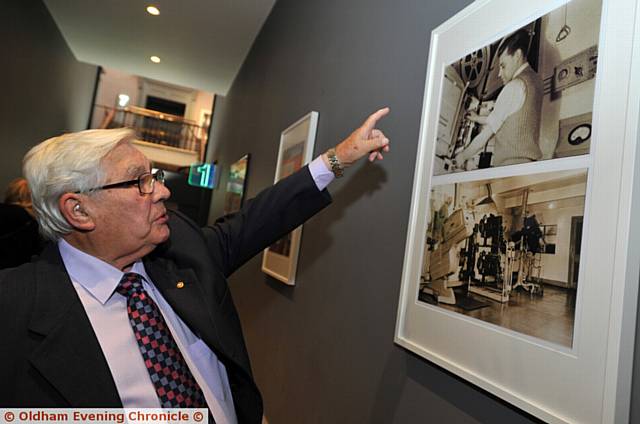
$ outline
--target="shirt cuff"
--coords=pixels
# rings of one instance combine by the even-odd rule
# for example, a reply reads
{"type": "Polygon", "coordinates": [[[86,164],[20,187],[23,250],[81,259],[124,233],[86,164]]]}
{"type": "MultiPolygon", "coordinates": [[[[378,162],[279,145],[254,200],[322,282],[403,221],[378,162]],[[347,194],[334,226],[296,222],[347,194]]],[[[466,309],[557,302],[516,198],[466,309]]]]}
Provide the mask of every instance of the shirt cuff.
{"type": "Polygon", "coordinates": [[[328,169],[323,160],[321,156],[319,156],[311,162],[308,167],[311,175],[319,191],[323,190],[333,181],[335,177],[332,171],[328,169]]]}

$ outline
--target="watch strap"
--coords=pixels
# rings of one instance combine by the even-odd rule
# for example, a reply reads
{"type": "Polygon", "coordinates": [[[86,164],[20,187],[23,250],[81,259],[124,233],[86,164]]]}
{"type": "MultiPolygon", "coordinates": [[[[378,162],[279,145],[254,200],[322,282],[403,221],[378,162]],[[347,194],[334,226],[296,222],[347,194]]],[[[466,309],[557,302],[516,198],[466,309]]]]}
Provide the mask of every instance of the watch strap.
{"type": "Polygon", "coordinates": [[[327,156],[330,166],[332,172],[337,179],[343,176],[344,167],[339,160],[336,155],[335,149],[331,148],[326,152],[327,156]]]}

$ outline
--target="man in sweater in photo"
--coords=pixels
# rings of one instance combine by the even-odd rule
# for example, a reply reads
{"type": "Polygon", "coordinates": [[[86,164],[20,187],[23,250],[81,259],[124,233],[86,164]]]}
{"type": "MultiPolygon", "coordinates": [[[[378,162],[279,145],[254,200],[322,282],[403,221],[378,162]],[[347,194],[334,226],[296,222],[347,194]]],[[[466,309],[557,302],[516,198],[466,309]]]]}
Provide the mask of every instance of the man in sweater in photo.
{"type": "Polygon", "coordinates": [[[529,42],[529,35],[526,30],[520,30],[507,38],[498,50],[499,62],[499,75],[505,85],[497,98],[493,111],[487,116],[481,116],[471,111],[465,118],[484,126],[481,132],[454,158],[458,164],[463,164],[481,151],[491,138],[496,137],[491,166],[499,166],[524,163],[540,159],[542,155],[539,144],[543,88],[541,79],[528,63],[526,55],[529,42]]]}

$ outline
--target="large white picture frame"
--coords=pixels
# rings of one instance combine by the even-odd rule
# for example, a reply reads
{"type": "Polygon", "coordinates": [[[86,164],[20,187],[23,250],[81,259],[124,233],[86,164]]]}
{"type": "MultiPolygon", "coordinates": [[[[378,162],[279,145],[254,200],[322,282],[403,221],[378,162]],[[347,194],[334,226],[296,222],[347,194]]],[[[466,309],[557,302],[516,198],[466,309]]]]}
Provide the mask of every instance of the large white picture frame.
{"type": "MultiPolygon", "coordinates": [[[[312,111],[291,125],[281,133],[276,172],[274,183],[293,173],[311,161],[313,153],[319,116],[318,112],[312,111]]],[[[266,249],[263,254],[262,271],[288,285],[295,286],[296,273],[302,229],[302,225],[266,249]]]]}
{"type": "MultiPolygon", "coordinates": [[[[640,120],[640,3],[636,0],[524,0],[478,0],[432,32],[405,256],[394,342],[545,421],[553,423],[607,423],[628,422],[639,280],[640,224],[634,212],[640,210],[639,140],[640,120]],[[460,199],[460,193],[473,193],[474,186],[506,187],[504,197],[514,183],[535,191],[546,180],[562,181],[554,188],[555,200],[562,200],[562,191],[572,189],[583,218],[578,279],[568,338],[565,342],[515,328],[471,314],[462,313],[446,304],[449,287],[433,290],[435,302],[425,302],[421,294],[426,274],[429,280],[433,258],[428,246],[442,242],[451,262],[451,270],[440,271],[446,282],[458,275],[455,260],[460,258],[461,238],[447,245],[444,235],[434,242],[434,204],[448,198],[444,211],[463,210],[465,200],[474,207],[489,202],[460,199]],[[545,97],[555,91],[556,101],[571,103],[571,93],[591,83],[590,115],[576,105],[570,117],[560,113],[554,125],[560,141],[534,160],[501,166],[478,166],[480,159],[468,167],[450,159],[461,150],[447,150],[437,145],[442,137],[443,98],[450,92],[443,82],[452,63],[486,46],[495,45],[512,33],[540,19],[541,37],[553,36],[551,43],[558,43],[556,54],[545,58],[555,63],[537,68],[545,83],[545,97]],[[593,54],[593,40],[597,48],[597,74],[589,81],[581,80],[567,88],[557,79],[563,64],[570,64],[576,54],[593,54]],[[587,119],[591,126],[589,148],[569,153],[559,148],[565,125],[573,125],[576,119],[587,119]],[[598,31],[592,41],[582,33],[596,2],[599,8],[598,31]],[[565,50],[572,36],[586,43],[573,53],[565,50]]],[[[545,221],[542,233],[554,241],[562,239],[562,226],[545,221]]],[[[513,298],[504,298],[505,289],[499,297],[487,299],[509,309],[513,298]]],[[[469,217],[469,228],[474,228],[474,219],[469,217]]],[[[490,189],[482,197],[493,198],[490,189]]],[[[580,105],[586,104],[582,95],[580,105]]]]}

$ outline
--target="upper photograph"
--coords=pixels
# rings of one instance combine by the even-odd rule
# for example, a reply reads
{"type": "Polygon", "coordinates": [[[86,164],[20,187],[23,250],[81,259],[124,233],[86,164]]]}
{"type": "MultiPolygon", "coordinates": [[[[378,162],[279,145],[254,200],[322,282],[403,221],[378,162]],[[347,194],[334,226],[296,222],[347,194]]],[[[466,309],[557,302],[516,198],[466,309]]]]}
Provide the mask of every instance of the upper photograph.
{"type": "Polygon", "coordinates": [[[434,175],[510,165],[586,154],[590,151],[592,115],[598,52],[601,6],[601,0],[574,0],[486,46],[469,53],[445,67],[440,102],[434,175]]]}

